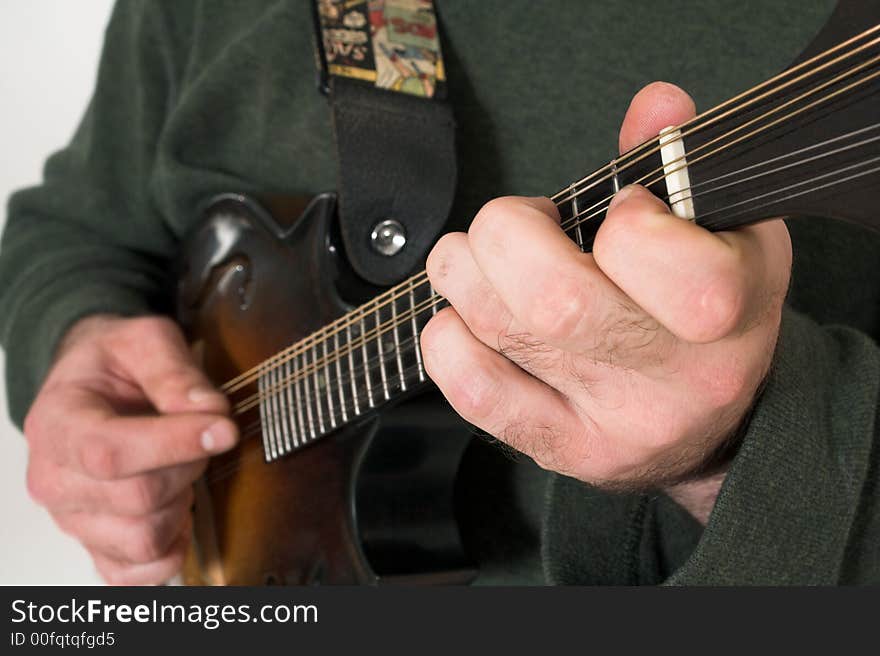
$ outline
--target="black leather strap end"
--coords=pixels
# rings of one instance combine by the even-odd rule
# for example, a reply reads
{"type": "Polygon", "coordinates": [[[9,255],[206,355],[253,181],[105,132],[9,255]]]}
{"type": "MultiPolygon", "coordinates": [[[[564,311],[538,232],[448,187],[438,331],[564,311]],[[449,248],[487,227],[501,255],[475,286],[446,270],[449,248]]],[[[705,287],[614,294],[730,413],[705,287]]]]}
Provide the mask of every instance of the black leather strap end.
{"type": "Polygon", "coordinates": [[[361,276],[373,284],[388,285],[401,281],[421,264],[447,220],[456,189],[455,123],[450,105],[446,101],[430,100],[378,89],[352,80],[335,77],[330,80],[330,94],[339,168],[339,211],[343,241],[353,268],[361,276]],[[397,254],[390,256],[377,252],[371,244],[371,233],[377,224],[389,218],[405,226],[406,244],[397,254]]]}

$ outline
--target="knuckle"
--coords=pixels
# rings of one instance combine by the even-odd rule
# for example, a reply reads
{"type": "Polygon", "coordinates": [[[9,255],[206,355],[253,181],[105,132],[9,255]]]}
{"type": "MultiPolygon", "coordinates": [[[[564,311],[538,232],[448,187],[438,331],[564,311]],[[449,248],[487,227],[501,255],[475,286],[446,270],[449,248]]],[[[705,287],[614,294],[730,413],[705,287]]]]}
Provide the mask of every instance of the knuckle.
{"type": "Polygon", "coordinates": [[[88,476],[100,480],[107,480],[118,478],[121,472],[121,452],[109,444],[96,441],[82,445],[79,456],[82,469],[88,476]]]}
{"type": "Polygon", "coordinates": [[[49,480],[31,461],[27,469],[26,476],[26,487],[30,498],[40,505],[47,506],[51,499],[51,492],[52,486],[49,480]]]}
{"type": "Polygon", "coordinates": [[[72,537],[79,539],[78,532],[78,525],[71,513],[60,513],[51,512],[51,516],[54,522],[61,532],[72,537]]]}
{"type": "Polygon", "coordinates": [[[155,475],[137,476],[126,483],[127,487],[121,492],[120,497],[121,506],[128,512],[135,515],[146,515],[161,507],[164,497],[164,485],[160,477],[155,475]]]}
{"type": "Polygon", "coordinates": [[[731,276],[723,276],[709,284],[700,291],[700,296],[696,306],[699,310],[692,314],[686,340],[698,343],[706,343],[719,340],[733,332],[743,319],[745,311],[745,297],[741,284],[731,276]]]}
{"type": "Polygon", "coordinates": [[[176,362],[161,370],[161,378],[157,380],[153,378],[150,383],[154,390],[154,394],[161,398],[168,398],[179,393],[200,382],[200,377],[194,368],[188,366],[183,362],[176,362]]]}
{"type": "Polygon", "coordinates": [[[481,241],[486,239],[494,241],[494,237],[498,236],[499,231],[504,224],[504,217],[510,213],[515,201],[510,197],[499,197],[488,201],[477,213],[472,222],[468,231],[468,236],[481,241]]]}
{"type": "Polygon", "coordinates": [[[126,577],[122,568],[103,562],[93,556],[97,570],[102,579],[110,586],[121,586],[126,584],[126,577]]]}
{"type": "Polygon", "coordinates": [[[133,562],[141,564],[155,561],[162,558],[166,550],[166,545],[157,527],[150,522],[144,521],[137,524],[128,537],[124,547],[127,558],[133,562]]]}
{"type": "Polygon", "coordinates": [[[172,321],[165,317],[153,315],[133,318],[128,325],[131,331],[150,335],[161,336],[165,336],[175,334],[176,328],[172,321]]]}
{"type": "Polygon", "coordinates": [[[586,316],[588,316],[590,303],[581,286],[570,282],[558,281],[551,288],[537,295],[532,304],[532,310],[528,319],[531,330],[535,335],[550,341],[564,341],[577,334],[580,326],[586,316]]]}
{"type": "Polygon", "coordinates": [[[454,319],[454,309],[446,307],[442,309],[433,317],[429,321],[422,330],[420,337],[420,344],[426,369],[430,375],[432,370],[436,370],[436,366],[443,354],[444,348],[443,344],[448,329],[454,319]]]}
{"type": "Polygon", "coordinates": [[[181,547],[176,549],[164,558],[160,569],[155,572],[150,583],[158,585],[165,583],[179,572],[180,572],[183,566],[185,558],[185,548],[181,547]]]}
{"type": "Polygon", "coordinates": [[[451,382],[449,394],[452,405],[458,408],[461,415],[477,424],[494,424],[493,418],[498,414],[503,402],[503,397],[501,386],[494,376],[483,370],[476,367],[469,371],[461,370],[455,373],[456,379],[451,382]]]}
{"type": "Polygon", "coordinates": [[[511,320],[505,308],[501,306],[496,297],[492,296],[485,300],[483,311],[476,312],[469,319],[469,323],[472,333],[479,338],[487,342],[491,339],[500,344],[508,333],[511,326],[511,320]]]}
{"type": "Polygon", "coordinates": [[[27,414],[23,423],[23,432],[28,443],[31,448],[38,446],[44,433],[42,405],[38,399],[27,414]]]}
{"type": "Polygon", "coordinates": [[[128,319],[120,323],[108,338],[115,347],[128,350],[132,350],[139,353],[143,352],[152,345],[164,341],[176,339],[178,330],[171,320],[165,317],[157,316],[144,316],[128,319]]]}

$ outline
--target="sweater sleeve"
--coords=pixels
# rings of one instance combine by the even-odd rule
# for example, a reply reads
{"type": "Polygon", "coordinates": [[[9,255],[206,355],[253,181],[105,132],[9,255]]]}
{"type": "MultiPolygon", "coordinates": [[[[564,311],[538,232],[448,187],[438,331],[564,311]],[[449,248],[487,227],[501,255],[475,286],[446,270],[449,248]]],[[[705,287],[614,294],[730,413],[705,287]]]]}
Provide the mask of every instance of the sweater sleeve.
{"type": "Polygon", "coordinates": [[[878,400],[880,389],[880,349],[866,334],[843,326],[821,326],[798,312],[786,308],[773,365],[738,452],[734,458],[705,530],[683,509],[663,494],[608,494],[566,477],[555,475],[549,484],[542,530],[542,560],[548,582],[568,584],[645,584],[704,585],[880,583],[880,426],[878,400]]]}
{"type": "Polygon", "coordinates": [[[166,25],[159,3],[132,1],[117,4],[108,25],[93,97],[70,144],[47,161],[42,185],[20,191],[9,199],[7,221],[0,246],[0,339],[6,352],[6,378],[11,418],[20,426],[51,362],[57,342],[74,321],[90,314],[103,312],[130,315],[162,311],[168,307],[167,263],[175,248],[174,238],[165,230],[150,199],[149,178],[167,107],[173,100],[175,65],[172,30],[166,25]]]}
{"type": "Polygon", "coordinates": [[[859,331],[837,326],[822,327],[792,310],[785,311],[775,362],[740,449],[731,466],[705,530],[687,561],[667,581],[673,584],[832,584],[880,582],[880,488],[878,484],[878,459],[880,455],[880,423],[878,419],[880,384],[880,351],[876,343],[859,331]]]}

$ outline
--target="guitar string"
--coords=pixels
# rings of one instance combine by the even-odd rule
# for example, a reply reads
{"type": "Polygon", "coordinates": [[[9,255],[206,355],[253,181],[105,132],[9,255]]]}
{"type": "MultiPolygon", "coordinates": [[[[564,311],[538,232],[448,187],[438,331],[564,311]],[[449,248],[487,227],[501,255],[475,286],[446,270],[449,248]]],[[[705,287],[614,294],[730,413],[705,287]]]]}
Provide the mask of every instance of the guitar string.
{"type": "MultiPolygon", "coordinates": [[[[823,174],[755,196],[749,199],[721,208],[710,213],[719,213],[748,202],[750,203],[828,178],[880,160],[878,156],[823,174]]],[[[447,301],[443,297],[435,296],[423,301],[415,311],[408,311],[401,315],[396,323],[377,325],[383,334],[399,326],[410,322],[413,318],[447,301]]],[[[381,360],[393,363],[393,355],[379,352],[376,356],[372,356],[356,367],[349,369],[346,373],[346,384],[351,377],[365,375],[375,371],[375,363],[381,360]]],[[[803,191],[787,195],[785,198],[791,198],[822,189],[879,171],[880,167],[875,167],[868,170],[858,172],[843,178],[839,178],[818,186],[811,187],[803,191]]],[[[307,377],[323,369],[327,371],[334,360],[328,360],[314,366],[310,364],[308,368],[296,373],[290,380],[290,386],[304,381],[308,384],[307,377]]],[[[338,386],[342,379],[334,376],[332,370],[327,378],[323,387],[332,394],[333,388],[338,386]]],[[[259,401],[270,397],[272,393],[268,393],[246,408],[242,408],[235,414],[241,414],[255,407],[259,401]]],[[[753,210],[779,202],[779,197],[748,210],[753,210]]],[[[403,340],[403,344],[410,344],[415,338],[410,337],[403,340]]],[[[352,352],[358,350],[363,344],[352,345],[352,352]]],[[[277,419],[277,415],[269,414],[268,419],[277,419]]],[[[400,374],[392,372],[391,379],[400,374]]],[[[285,390],[287,388],[278,388],[276,392],[285,390]]],[[[400,381],[392,380],[394,386],[400,381]]],[[[343,416],[341,407],[338,416],[343,416]]],[[[345,405],[341,398],[340,405],[345,405]]]]}
{"type": "MultiPolygon", "coordinates": [[[[823,59],[868,37],[880,30],[880,23],[832,47],[797,65],[792,67],[761,83],[705,111],[682,124],[680,128],[687,127],[698,121],[738,102],[749,95],[772,85],[805,68],[811,67],[807,74],[811,74],[817,70],[814,65],[823,59]]],[[[557,197],[569,191],[571,187],[575,187],[586,182],[600,173],[613,168],[618,160],[612,160],[608,165],[588,175],[556,193],[550,199],[555,201],[557,197]]],[[[632,154],[636,154],[649,146],[653,142],[649,140],[620,156],[623,157],[632,154]]],[[[855,47],[843,57],[839,58],[830,64],[838,63],[847,56],[858,54],[861,50],[855,47]]],[[[802,76],[788,83],[776,85],[775,90],[783,89],[791,83],[795,83],[805,76],[802,76]]],[[[742,103],[736,110],[749,106],[742,103]]],[[[866,48],[872,44],[864,44],[866,48]]],[[[750,104],[754,102],[759,99],[753,99],[750,104]]]]}
{"type": "MultiPolygon", "coordinates": [[[[836,180],[816,186],[812,186],[806,190],[775,199],[768,204],[774,204],[786,200],[822,190],[832,186],[863,177],[880,171],[880,167],[873,168],[853,174],[842,179],[836,180]]],[[[752,202],[770,194],[778,194],[825,178],[833,173],[826,173],[811,180],[793,184],[753,198],[752,202]]],[[[869,163],[880,162],[880,156],[848,166],[833,172],[835,174],[845,170],[851,170],[869,163]]],[[[707,216],[719,212],[728,210],[742,205],[744,200],[707,213],[707,216]]],[[[724,217],[726,221],[751,210],[752,208],[748,208],[724,217]]]]}
{"type": "MultiPolygon", "coordinates": [[[[696,147],[664,165],[649,172],[633,183],[638,184],[661,171],[667,176],[693,166],[697,163],[726,150],[788,120],[835,98],[880,76],[880,71],[876,71],[795,110],[732,140],[696,157],[693,156],[707,147],[732,134],[764,117],[758,117],[706,143],[696,147]],[[672,164],[681,163],[671,170],[667,170],[672,164]]],[[[605,198],[586,208],[582,212],[587,213],[611,199],[613,195],[605,198]]],[[[872,63],[880,63],[880,54],[873,59],[872,63]]],[[[803,97],[804,96],[792,100],[776,109],[781,108],[803,97]]]]}
{"type": "MultiPolygon", "coordinates": [[[[269,358],[262,363],[226,382],[220,389],[226,392],[231,392],[253,380],[255,375],[259,375],[257,370],[277,364],[281,364],[287,361],[292,357],[307,350],[320,340],[324,341],[329,337],[336,335],[343,329],[350,326],[359,321],[363,313],[360,307],[356,309],[325,326],[306,338],[269,358]],[[344,322],[349,319],[347,324],[344,322]]],[[[411,286],[419,282],[413,279],[423,276],[421,273],[416,276],[403,282],[377,297],[366,305],[371,305],[370,311],[374,311],[380,307],[378,301],[391,302],[394,298],[385,298],[392,296],[398,297],[404,293],[408,293],[408,288],[405,292],[402,288],[411,286]]],[[[866,48],[880,41],[879,38],[867,44],[865,44],[844,56],[849,56],[866,48]]],[[[880,24],[874,28],[865,32],[862,36],[870,34],[880,28],[880,24]]],[[[622,169],[617,169],[618,174],[636,162],[634,161],[626,164],[622,169]]],[[[846,71],[842,74],[838,75],[835,79],[839,79],[840,77],[852,73],[846,71]]],[[[684,125],[692,123],[707,113],[704,113],[684,125]]],[[[571,189],[572,185],[560,192],[553,197],[558,197],[559,194],[571,189]]],[[[840,57],[827,64],[830,65],[844,58],[840,57]]],[[[860,70],[868,65],[864,64],[854,67],[860,70]]],[[[690,134],[700,128],[699,126],[684,134],[690,134]]],[[[846,44],[842,44],[836,48],[825,53],[835,51],[846,44]]],[[[649,144],[659,140],[659,137],[645,143],[649,144]]],[[[622,160],[612,160],[612,165],[622,160]]],[[[809,75],[814,74],[819,71],[810,71],[809,75]]],[[[857,40],[860,37],[854,37],[850,42],[857,40]]],[[[795,79],[799,80],[808,75],[804,75],[795,79]]],[[[571,199],[563,199],[559,204],[571,199]]],[[[587,190],[587,188],[578,191],[581,193],[587,190]]],[[[658,147],[650,152],[655,152],[660,148],[658,147]]],[[[682,159],[688,155],[686,154],[678,159],[682,159]]],[[[758,87],[755,87],[759,89],[766,84],[758,87]]],[[[876,61],[877,57],[870,61],[876,61]]],[[[827,86],[827,83],[822,87],[827,86]]]]}
{"type": "MultiPolygon", "coordinates": [[[[804,153],[812,151],[817,148],[841,141],[880,128],[880,122],[811,145],[728,173],[704,180],[690,186],[689,190],[698,189],[753,169],[761,168],[773,163],[785,160],[804,153]]],[[[778,172],[788,167],[792,167],[854,148],[880,139],[880,136],[864,140],[822,153],[813,157],[795,161],[794,163],[776,168],[765,173],[778,172]]],[[[753,176],[740,178],[731,183],[714,187],[715,190],[750,180],[753,176]]],[[[699,197],[703,192],[693,193],[689,198],[699,197]]]]}
{"type": "MultiPolygon", "coordinates": [[[[781,86],[766,92],[741,105],[708,120],[688,130],[681,132],[681,127],[689,124],[687,122],[674,128],[681,134],[676,135],[676,140],[682,139],[707,128],[730,115],[743,112],[745,108],[757,102],[768,98],[778,93],[783,89],[825,70],[848,58],[880,43],[880,37],[862,46],[803,75],[793,79],[781,86]]],[[[616,164],[630,153],[626,153],[610,163],[612,173],[579,190],[576,183],[558,192],[552,199],[563,193],[570,193],[574,187],[575,193],[560,200],[560,202],[568,202],[598,184],[605,181],[612,179],[617,171],[616,164]]],[[[646,144],[658,143],[654,148],[628,163],[632,165],[659,151],[664,134],[654,139],[648,140],[646,144]]],[[[834,79],[837,81],[862,69],[876,61],[872,62],[867,62],[845,70],[834,79]]],[[[820,89],[821,87],[810,88],[808,95],[820,89]]],[[[785,106],[798,99],[798,97],[787,102],[785,106]]],[[[782,107],[777,106],[770,114],[782,107]]],[[[769,115],[765,113],[757,118],[769,115]]],[[[705,112],[694,119],[702,117],[705,112]]]]}
{"type": "MultiPolygon", "coordinates": [[[[377,321],[372,329],[367,333],[357,336],[357,340],[353,342],[349,341],[341,353],[337,353],[337,349],[319,359],[317,358],[310,364],[310,368],[301,375],[307,375],[345,356],[367,343],[372,339],[390,330],[390,327],[385,330],[381,330],[382,326],[377,321]],[[334,359],[327,359],[331,356],[339,356],[334,359]]],[[[842,148],[833,149],[819,155],[810,158],[806,158],[795,163],[767,171],[759,175],[746,176],[739,180],[715,188],[715,191],[746,181],[771,174],[771,173],[797,165],[803,164],[832,154],[873,142],[876,138],[861,141],[842,148]]],[[[607,207],[603,207],[592,213],[588,214],[589,209],[595,208],[602,202],[609,202],[613,196],[608,196],[607,198],[588,209],[573,216],[572,218],[561,224],[562,229],[567,232],[581,224],[585,221],[594,218],[597,214],[601,214],[606,211],[607,207]]],[[[388,300],[388,302],[396,302],[396,299],[409,294],[410,288],[414,291],[418,289],[424,282],[415,282],[418,277],[410,278],[412,283],[404,294],[399,294],[388,300]]],[[[296,380],[295,374],[292,378],[290,376],[279,382],[269,389],[262,392],[265,394],[274,393],[292,380],[296,380]]],[[[370,307],[368,312],[358,316],[357,321],[359,324],[362,319],[368,319],[371,321],[382,306],[370,307]]],[[[843,138],[859,133],[876,126],[870,126],[834,138],[826,141],[825,144],[838,141],[843,138]]],[[[670,173],[665,174],[647,183],[648,187],[663,180],[668,175],[675,171],[670,171],[670,173]]],[[[773,161],[777,161],[783,158],[790,157],[793,153],[747,168],[752,169],[756,166],[763,166],[773,161]]],[[[315,341],[308,349],[303,349],[300,353],[305,353],[309,350],[317,349],[319,342],[315,341]]],[[[804,149],[800,149],[798,152],[814,149],[823,144],[814,144],[804,149]]],[[[248,401],[253,401],[256,397],[251,397],[242,401],[236,407],[238,410],[240,406],[248,401]]],[[[708,192],[702,192],[698,194],[692,194],[688,196],[689,198],[704,195],[708,192]]],[[[713,153],[708,153],[694,161],[697,162],[713,153]]],[[[402,322],[408,320],[406,317],[402,317],[397,325],[402,325],[402,322]]],[[[689,187],[676,192],[679,193],[690,191],[689,187]]],[[[409,313],[410,318],[415,307],[405,311],[409,313]]],[[[247,405],[249,406],[240,408],[243,412],[253,405],[247,405]]],[[[259,375],[263,375],[272,367],[268,367],[259,375]]],[[[638,182],[643,182],[646,176],[644,176],[638,182]]],[[[685,199],[681,198],[674,202],[679,202],[685,199]]],[[[669,200],[668,195],[664,199],[669,200]]]]}

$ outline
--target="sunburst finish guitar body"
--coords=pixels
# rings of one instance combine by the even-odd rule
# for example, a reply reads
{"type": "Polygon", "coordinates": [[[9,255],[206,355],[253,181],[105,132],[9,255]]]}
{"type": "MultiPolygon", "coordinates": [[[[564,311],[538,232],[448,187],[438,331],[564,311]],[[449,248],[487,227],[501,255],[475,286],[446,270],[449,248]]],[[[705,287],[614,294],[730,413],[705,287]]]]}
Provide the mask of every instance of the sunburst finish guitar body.
{"type": "MultiPolygon", "coordinates": [[[[195,539],[185,579],[190,583],[233,584],[373,583],[382,580],[449,583],[465,582],[474,576],[460,545],[453,513],[453,484],[460,457],[472,433],[435,392],[406,398],[380,416],[373,414],[349,425],[292,456],[266,464],[261,440],[247,435],[238,449],[214,460],[196,490],[195,539]]],[[[232,195],[215,199],[206,212],[206,220],[185,249],[186,270],[180,281],[180,317],[209,376],[218,381],[229,380],[352,309],[348,300],[376,294],[355,276],[342,257],[335,228],[335,197],[328,194],[309,201],[292,199],[273,205],[274,214],[246,198],[232,195]]],[[[246,435],[247,413],[240,423],[246,435]]]]}

